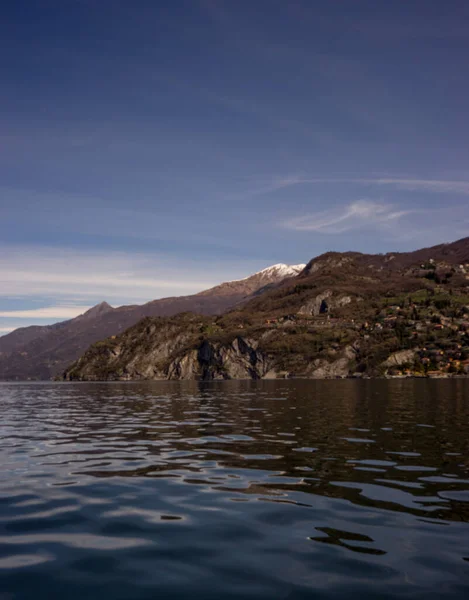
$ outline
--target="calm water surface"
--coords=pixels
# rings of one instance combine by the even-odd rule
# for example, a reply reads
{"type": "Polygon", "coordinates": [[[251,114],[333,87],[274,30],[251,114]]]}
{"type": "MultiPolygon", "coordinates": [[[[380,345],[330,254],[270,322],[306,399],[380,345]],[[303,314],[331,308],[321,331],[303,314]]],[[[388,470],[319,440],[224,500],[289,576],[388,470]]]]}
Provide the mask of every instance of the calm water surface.
{"type": "Polygon", "coordinates": [[[0,384],[0,600],[27,599],[208,599],[405,598],[469,598],[469,381],[393,381],[179,382],[115,384],[0,384]]]}

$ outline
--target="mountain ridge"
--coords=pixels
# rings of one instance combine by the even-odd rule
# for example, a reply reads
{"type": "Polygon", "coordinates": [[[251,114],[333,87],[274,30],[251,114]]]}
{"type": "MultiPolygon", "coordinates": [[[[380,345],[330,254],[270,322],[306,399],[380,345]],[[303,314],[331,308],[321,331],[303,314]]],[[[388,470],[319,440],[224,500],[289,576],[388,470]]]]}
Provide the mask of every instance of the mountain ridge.
{"type": "Polygon", "coordinates": [[[188,313],[168,318],[144,319],[116,338],[99,341],[65,372],[64,377],[71,380],[192,379],[378,376],[389,375],[444,376],[469,374],[469,237],[455,242],[409,253],[374,255],[328,252],[311,260],[296,278],[289,278],[218,317],[208,318],[188,313]]]}
{"type": "Polygon", "coordinates": [[[274,269],[279,265],[273,265],[241,280],[224,282],[207,290],[188,296],[161,298],[141,305],[128,305],[114,308],[105,301],[101,302],[75,318],[50,325],[19,328],[0,338],[0,379],[49,379],[55,376],[87,349],[90,344],[112,335],[117,335],[143,318],[151,316],[171,316],[178,313],[191,311],[205,315],[217,315],[242,302],[257,290],[266,285],[276,285],[291,273],[296,274],[299,270],[299,266],[282,265],[283,270],[274,269]]]}

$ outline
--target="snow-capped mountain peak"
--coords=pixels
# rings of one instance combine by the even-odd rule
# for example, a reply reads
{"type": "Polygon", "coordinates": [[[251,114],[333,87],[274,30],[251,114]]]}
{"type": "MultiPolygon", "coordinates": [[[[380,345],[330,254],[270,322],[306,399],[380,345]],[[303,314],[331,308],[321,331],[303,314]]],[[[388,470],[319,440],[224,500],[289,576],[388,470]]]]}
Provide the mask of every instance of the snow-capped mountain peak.
{"type": "Polygon", "coordinates": [[[281,278],[291,277],[297,275],[305,268],[305,264],[292,265],[288,265],[283,263],[279,263],[268,267],[262,270],[254,275],[260,275],[264,274],[270,276],[281,278]]]}
{"type": "Polygon", "coordinates": [[[306,264],[290,265],[279,263],[271,266],[242,279],[228,281],[208,290],[200,293],[199,296],[212,295],[217,295],[238,294],[241,296],[247,296],[269,285],[278,283],[287,278],[296,276],[305,268],[306,264]]]}
{"type": "Polygon", "coordinates": [[[279,281],[288,277],[292,277],[298,275],[306,266],[305,264],[289,265],[283,263],[279,263],[270,266],[260,271],[239,280],[233,280],[227,283],[232,283],[256,280],[256,281],[261,280],[279,281]]]}

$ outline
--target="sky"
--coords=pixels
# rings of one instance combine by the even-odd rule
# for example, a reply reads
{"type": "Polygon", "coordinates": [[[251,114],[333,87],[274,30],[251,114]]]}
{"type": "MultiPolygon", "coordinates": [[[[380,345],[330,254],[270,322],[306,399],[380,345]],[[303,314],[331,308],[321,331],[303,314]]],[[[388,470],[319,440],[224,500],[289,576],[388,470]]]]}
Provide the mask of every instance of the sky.
{"type": "Polygon", "coordinates": [[[328,250],[374,252],[405,251],[469,236],[469,77],[469,4],[466,0],[441,2],[372,0],[322,2],[309,0],[17,0],[0,5],[0,335],[20,326],[50,323],[71,318],[104,299],[114,306],[200,291],[223,281],[241,278],[274,263],[301,263],[328,250]]]}

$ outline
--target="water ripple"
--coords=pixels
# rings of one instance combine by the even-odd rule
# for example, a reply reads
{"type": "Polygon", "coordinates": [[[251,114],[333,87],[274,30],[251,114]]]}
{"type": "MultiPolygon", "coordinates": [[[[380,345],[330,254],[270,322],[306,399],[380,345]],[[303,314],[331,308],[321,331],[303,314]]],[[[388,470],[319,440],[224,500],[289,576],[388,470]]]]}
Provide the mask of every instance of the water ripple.
{"type": "Polygon", "coordinates": [[[469,390],[464,380],[440,381],[398,381],[260,382],[162,382],[126,384],[0,384],[0,600],[48,598],[143,598],[262,599],[345,598],[466,598],[469,591],[469,390]]]}

